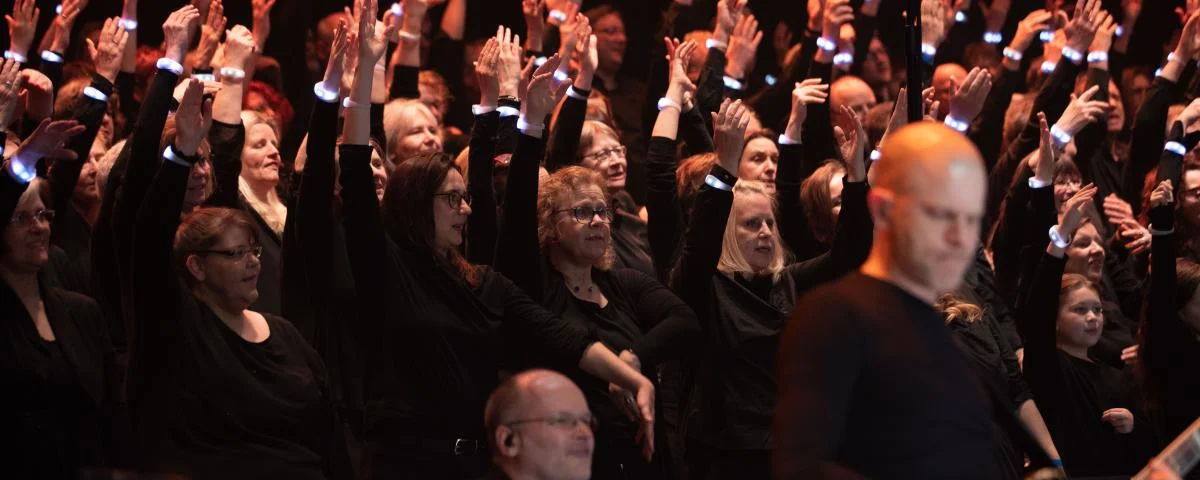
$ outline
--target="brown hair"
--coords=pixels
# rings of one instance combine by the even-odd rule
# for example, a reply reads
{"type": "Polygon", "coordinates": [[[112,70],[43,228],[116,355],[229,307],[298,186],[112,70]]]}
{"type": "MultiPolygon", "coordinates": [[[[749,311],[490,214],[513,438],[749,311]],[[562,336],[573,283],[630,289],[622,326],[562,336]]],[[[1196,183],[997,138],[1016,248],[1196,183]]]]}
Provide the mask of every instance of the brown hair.
{"type": "MultiPolygon", "coordinates": [[[[245,94],[243,98],[243,109],[248,109],[246,104],[250,93],[258,94],[263,98],[271,110],[275,113],[276,117],[268,121],[278,136],[282,138],[288,125],[290,125],[294,116],[294,111],[288,99],[275,88],[269,84],[255,79],[247,85],[245,94]]],[[[265,112],[260,112],[256,110],[248,110],[254,111],[266,116],[265,112]]]]}
{"type": "Polygon", "coordinates": [[[840,162],[832,161],[823,164],[801,184],[800,200],[804,207],[809,226],[816,240],[823,245],[828,245],[832,242],[837,220],[832,213],[833,201],[829,185],[836,175],[844,175],[846,170],[840,162]]]}
{"type": "MultiPolygon", "coordinates": [[[[174,143],[177,133],[176,117],[172,115],[165,122],[160,140],[159,152],[163,151],[174,143]]],[[[207,137],[201,139],[197,153],[200,162],[209,162],[211,158],[211,146],[207,137]]],[[[209,190],[207,197],[210,197],[214,193],[217,186],[215,182],[215,172],[210,167],[208,180],[209,190]]]]}
{"type": "Polygon", "coordinates": [[[1077,290],[1084,288],[1089,289],[1100,296],[1101,292],[1097,284],[1088,279],[1082,275],[1071,273],[1064,273],[1061,280],[1060,295],[1060,302],[1069,294],[1077,290]]]}
{"type": "Polygon", "coordinates": [[[945,322],[948,324],[955,320],[959,320],[965,324],[970,324],[980,320],[983,316],[983,311],[979,306],[969,302],[965,299],[954,293],[946,293],[939,296],[934,306],[936,310],[943,313],[945,322]]]}
{"type": "Polygon", "coordinates": [[[577,162],[582,160],[584,153],[591,149],[594,144],[598,142],[601,136],[606,136],[621,144],[621,137],[613,128],[606,124],[601,122],[588,120],[584,124],[580,135],[578,151],[576,153],[577,162]]]}
{"type": "Polygon", "coordinates": [[[697,194],[704,183],[705,178],[718,159],[714,152],[707,152],[694,155],[682,160],[676,170],[677,192],[679,199],[685,204],[690,204],[697,194]]]}
{"type": "MultiPolygon", "coordinates": [[[[589,186],[597,186],[604,195],[605,203],[611,205],[611,198],[602,175],[594,170],[579,166],[566,166],[549,175],[540,185],[537,204],[538,216],[538,239],[544,253],[548,253],[549,246],[554,244],[558,225],[555,219],[555,212],[560,210],[570,202],[573,196],[583,188],[589,186]]],[[[610,240],[604,256],[596,261],[594,267],[603,270],[611,269],[615,256],[610,240]]]]}
{"type": "Polygon", "coordinates": [[[474,268],[456,248],[447,252],[438,252],[435,247],[435,227],[433,213],[434,196],[451,170],[461,172],[450,155],[440,152],[434,152],[412,157],[397,165],[387,184],[381,209],[385,226],[395,242],[402,247],[450,264],[470,284],[475,285],[478,279],[474,268]]]}
{"type": "Polygon", "coordinates": [[[212,207],[200,207],[184,215],[176,232],[173,245],[173,265],[188,285],[193,286],[196,280],[186,269],[186,259],[196,252],[213,248],[219,241],[219,237],[225,232],[234,228],[245,230],[252,243],[258,243],[259,239],[252,219],[243,211],[236,209],[212,207]]]}

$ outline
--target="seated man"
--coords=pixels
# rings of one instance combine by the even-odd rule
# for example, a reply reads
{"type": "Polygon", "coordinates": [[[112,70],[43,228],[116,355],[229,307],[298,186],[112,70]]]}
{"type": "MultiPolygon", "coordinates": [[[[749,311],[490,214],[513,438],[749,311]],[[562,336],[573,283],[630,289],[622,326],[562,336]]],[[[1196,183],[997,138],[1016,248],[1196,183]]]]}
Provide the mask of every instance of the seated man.
{"type": "Polygon", "coordinates": [[[489,433],[489,441],[494,463],[498,470],[494,478],[514,480],[585,480],[590,478],[594,442],[593,433],[594,420],[581,390],[568,378],[556,372],[536,369],[516,374],[504,382],[492,393],[485,407],[484,421],[489,433]]]}

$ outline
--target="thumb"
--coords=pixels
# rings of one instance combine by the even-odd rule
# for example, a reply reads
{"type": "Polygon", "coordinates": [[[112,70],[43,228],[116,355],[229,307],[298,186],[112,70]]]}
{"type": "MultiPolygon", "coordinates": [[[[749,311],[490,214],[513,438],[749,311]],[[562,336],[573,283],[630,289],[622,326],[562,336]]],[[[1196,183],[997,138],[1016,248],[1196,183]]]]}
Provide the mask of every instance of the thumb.
{"type": "Polygon", "coordinates": [[[97,49],[94,42],[89,38],[85,39],[88,50],[90,55],[94,58],[97,54],[97,49]]]}

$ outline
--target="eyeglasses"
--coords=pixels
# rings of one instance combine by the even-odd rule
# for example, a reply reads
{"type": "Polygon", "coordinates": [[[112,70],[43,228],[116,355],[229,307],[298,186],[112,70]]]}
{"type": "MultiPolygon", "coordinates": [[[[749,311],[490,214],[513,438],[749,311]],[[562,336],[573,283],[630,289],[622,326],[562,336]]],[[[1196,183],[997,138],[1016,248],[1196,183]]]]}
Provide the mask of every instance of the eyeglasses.
{"type": "Polygon", "coordinates": [[[582,157],[585,160],[603,161],[609,158],[611,155],[624,156],[627,151],[626,147],[622,145],[618,145],[613,147],[589,154],[582,157]]]}
{"type": "Polygon", "coordinates": [[[55,211],[48,209],[41,209],[32,213],[24,212],[17,213],[12,216],[10,220],[10,225],[21,227],[33,225],[35,221],[40,222],[44,222],[48,224],[52,223],[55,217],[55,211]]]}
{"type": "Polygon", "coordinates": [[[553,213],[569,212],[575,221],[582,224],[590,224],[596,216],[600,216],[602,222],[607,223],[612,221],[612,212],[607,206],[599,207],[580,207],[557,210],[553,213]]]}
{"type": "Polygon", "coordinates": [[[465,202],[466,205],[470,206],[472,202],[472,195],[468,192],[450,191],[452,192],[437,193],[433,195],[436,197],[446,197],[448,205],[452,208],[458,209],[465,202]]]}
{"type": "Polygon", "coordinates": [[[213,249],[207,250],[201,250],[194,252],[200,254],[213,254],[220,255],[231,260],[245,262],[251,255],[256,259],[260,258],[263,251],[263,246],[252,246],[228,250],[213,249]]]}
{"type": "Polygon", "coordinates": [[[530,423],[543,423],[550,426],[566,430],[570,430],[575,429],[581,423],[589,427],[590,430],[595,431],[598,426],[597,420],[590,414],[578,416],[564,413],[550,417],[519,420],[505,424],[511,426],[530,423]]]}

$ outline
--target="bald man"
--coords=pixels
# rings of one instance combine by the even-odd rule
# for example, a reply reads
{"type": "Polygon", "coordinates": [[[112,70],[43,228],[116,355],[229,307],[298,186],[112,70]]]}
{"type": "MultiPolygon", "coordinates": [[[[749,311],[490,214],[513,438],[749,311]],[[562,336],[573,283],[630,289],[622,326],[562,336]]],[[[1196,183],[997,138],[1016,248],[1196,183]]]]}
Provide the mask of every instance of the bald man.
{"type": "Polygon", "coordinates": [[[594,420],[581,390],[568,378],[558,372],[536,369],[512,376],[493,392],[486,405],[484,423],[488,429],[493,461],[498,470],[495,477],[512,480],[587,480],[591,475],[592,456],[594,444],[593,431],[594,420]]]}
{"type": "Polygon", "coordinates": [[[938,119],[944,118],[949,111],[950,98],[954,92],[953,87],[955,82],[961,83],[965,79],[969,72],[963,67],[957,64],[951,63],[947,63],[937,66],[932,77],[932,81],[934,89],[934,100],[939,101],[938,119]]]}
{"type": "Polygon", "coordinates": [[[859,77],[851,75],[844,75],[836,80],[830,87],[830,97],[831,107],[836,111],[844,105],[854,111],[860,123],[865,123],[867,113],[877,102],[874,92],[870,86],[859,77]]]}
{"type": "Polygon", "coordinates": [[[968,139],[940,123],[922,122],[900,129],[886,139],[868,203],[874,223],[874,243],[869,258],[859,271],[809,293],[798,302],[784,336],[779,355],[780,393],[775,421],[776,445],[775,460],[776,478],[997,478],[1000,467],[993,453],[991,412],[987,392],[978,385],[966,357],[957,349],[941,315],[933,307],[938,294],[956,289],[974,255],[985,198],[986,174],[980,154],[968,139]]]}

